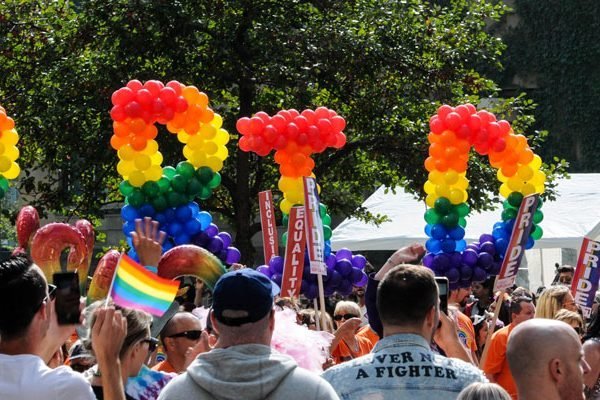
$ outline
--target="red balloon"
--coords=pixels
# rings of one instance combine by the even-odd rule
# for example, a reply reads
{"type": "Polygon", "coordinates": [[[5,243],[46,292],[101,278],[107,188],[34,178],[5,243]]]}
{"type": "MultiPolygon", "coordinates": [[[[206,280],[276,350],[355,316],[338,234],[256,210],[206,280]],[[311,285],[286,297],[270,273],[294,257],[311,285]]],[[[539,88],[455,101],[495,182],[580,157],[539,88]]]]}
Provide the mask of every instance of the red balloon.
{"type": "Polygon", "coordinates": [[[293,119],[301,114],[296,110],[294,109],[290,109],[286,111],[290,114],[290,115],[292,119],[293,119]]]}
{"type": "Polygon", "coordinates": [[[132,101],[125,106],[125,111],[127,115],[131,118],[136,118],[140,116],[142,112],[142,108],[138,102],[132,101]]]}
{"type": "Polygon", "coordinates": [[[278,132],[276,128],[272,125],[269,124],[264,128],[263,135],[264,138],[267,143],[272,144],[274,143],[278,136],[278,132]]]}
{"type": "Polygon", "coordinates": [[[300,133],[299,133],[296,139],[296,142],[299,144],[297,145],[303,146],[307,144],[308,142],[308,136],[306,133],[302,132],[300,133]]]}
{"type": "Polygon", "coordinates": [[[114,105],[116,106],[113,106],[110,112],[111,118],[115,121],[122,121],[126,119],[127,115],[123,107],[119,105],[114,105]]]}
{"type": "Polygon", "coordinates": [[[157,98],[153,101],[152,106],[152,112],[153,110],[154,114],[159,115],[163,112],[165,108],[165,104],[164,103],[160,98],[157,98]]]}
{"type": "Polygon", "coordinates": [[[176,100],[174,108],[177,113],[182,113],[186,111],[188,107],[188,103],[186,99],[182,96],[179,96],[176,100]]]}
{"type": "Polygon", "coordinates": [[[335,116],[331,118],[331,123],[333,127],[334,131],[339,132],[343,131],[346,127],[346,123],[343,117],[339,116],[335,116]]]}
{"type": "Polygon", "coordinates": [[[469,114],[475,114],[477,111],[475,106],[469,103],[468,103],[464,105],[468,108],[469,114]]]}
{"type": "Polygon", "coordinates": [[[259,118],[263,121],[265,125],[270,123],[270,117],[267,113],[263,111],[259,111],[253,116],[259,118]]]}
{"type": "Polygon", "coordinates": [[[276,139],[274,144],[273,145],[274,149],[278,150],[283,149],[286,147],[287,143],[287,139],[283,135],[279,135],[276,139]]]}
{"type": "Polygon", "coordinates": [[[264,124],[263,120],[259,117],[254,117],[250,118],[250,130],[251,134],[255,135],[259,135],[261,134],[263,129],[264,129],[264,124]]]}
{"type": "Polygon", "coordinates": [[[290,112],[286,110],[281,110],[276,114],[281,116],[288,122],[292,121],[293,118],[290,112]]]}
{"type": "Polygon", "coordinates": [[[457,113],[455,112],[451,112],[445,117],[444,121],[447,126],[452,130],[454,131],[458,129],[462,122],[461,116],[457,113]]]}
{"type": "Polygon", "coordinates": [[[333,146],[336,148],[342,148],[346,143],[346,135],[342,133],[339,133],[336,138],[336,144],[333,146]]]}
{"type": "Polygon", "coordinates": [[[168,106],[166,107],[165,107],[162,113],[162,117],[166,121],[161,123],[164,124],[172,119],[173,119],[175,112],[173,108],[168,106]]]}
{"type": "Polygon", "coordinates": [[[325,107],[318,107],[315,111],[315,113],[318,119],[328,119],[329,117],[329,110],[325,107]]]}
{"type": "Polygon", "coordinates": [[[453,112],[454,110],[451,106],[447,105],[443,105],[439,107],[437,111],[438,116],[444,121],[446,117],[449,113],[453,112]]]}
{"type": "Polygon", "coordinates": [[[500,137],[493,143],[492,147],[495,152],[501,152],[505,150],[506,146],[506,140],[501,137],[500,137]]]}
{"type": "Polygon", "coordinates": [[[146,108],[151,106],[154,99],[154,97],[150,92],[148,89],[140,89],[136,94],[136,100],[141,106],[146,108]]]}
{"type": "Polygon", "coordinates": [[[169,81],[166,86],[174,90],[177,96],[180,96],[182,91],[182,84],[175,80],[171,80],[173,81],[169,81]]]}
{"type": "Polygon", "coordinates": [[[327,119],[319,119],[317,123],[318,129],[322,132],[326,133],[326,134],[332,131],[332,126],[331,122],[327,119]]]}
{"type": "Polygon", "coordinates": [[[309,144],[315,141],[320,139],[320,131],[318,127],[314,125],[310,125],[312,126],[309,126],[307,132],[309,144]]]}
{"type": "Polygon", "coordinates": [[[309,109],[304,109],[306,110],[302,111],[301,115],[306,118],[309,124],[315,124],[318,118],[317,118],[315,113],[314,111],[309,109]]]}
{"type": "Polygon", "coordinates": [[[284,133],[287,125],[287,123],[285,119],[282,115],[278,114],[271,118],[271,123],[277,130],[280,134],[284,133]]]}
{"type": "Polygon", "coordinates": [[[501,120],[497,122],[500,130],[500,136],[505,136],[508,134],[509,134],[511,128],[510,123],[505,120],[501,120]]]}
{"type": "Polygon", "coordinates": [[[135,100],[135,92],[129,88],[125,87],[119,89],[112,94],[111,99],[113,105],[119,105],[124,106],[131,101],[135,100]]]}
{"type": "Polygon", "coordinates": [[[460,139],[468,140],[470,138],[471,134],[471,130],[468,125],[464,124],[463,123],[456,131],[456,137],[460,139]]]}
{"type": "Polygon", "coordinates": [[[441,118],[436,115],[435,115],[430,118],[430,122],[429,123],[431,132],[435,134],[441,134],[446,128],[441,118]]]}
{"type": "Polygon", "coordinates": [[[468,107],[465,105],[460,105],[456,107],[455,112],[459,114],[462,120],[462,122],[467,122],[471,114],[469,111],[468,107]]]}
{"type": "Polygon", "coordinates": [[[500,129],[499,125],[495,122],[491,122],[488,126],[487,129],[489,133],[489,142],[494,142],[500,135],[500,129]]]}
{"type": "Polygon", "coordinates": [[[289,141],[290,140],[294,140],[298,137],[299,131],[298,127],[294,122],[290,122],[287,126],[286,131],[286,135],[289,141]]]}
{"type": "Polygon", "coordinates": [[[165,104],[170,105],[174,104],[177,99],[178,96],[174,89],[173,89],[169,87],[164,87],[160,92],[159,97],[165,104]]]}
{"type": "Polygon", "coordinates": [[[161,90],[164,86],[161,81],[155,80],[150,80],[146,82],[145,81],[144,88],[145,88],[149,90],[151,94],[155,97],[159,96],[161,90]]]}
{"type": "Polygon", "coordinates": [[[308,128],[308,122],[306,118],[302,116],[298,116],[294,118],[294,122],[297,126],[300,131],[302,132],[306,132],[308,128]]]}
{"type": "Polygon", "coordinates": [[[139,80],[130,80],[127,84],[126,86],[135,92],[141,89],[142,89],[143,85],[142,84],[139,80]]]}
{"type": "Polygon", "coordinates": [[[470,116],[468,123],[469,126],[472,131],[476,131],[480,129],[482,125],[482,121],[479,115],[475,114],[470,116]]]}
{"type": "Polygon", "coordinates": [[[249,134],[250,132],[250,118],[246,117],[241,117],[243,118],[238,119],[236,123],[236,128],[239,133],[243,135],[249,134]]]}

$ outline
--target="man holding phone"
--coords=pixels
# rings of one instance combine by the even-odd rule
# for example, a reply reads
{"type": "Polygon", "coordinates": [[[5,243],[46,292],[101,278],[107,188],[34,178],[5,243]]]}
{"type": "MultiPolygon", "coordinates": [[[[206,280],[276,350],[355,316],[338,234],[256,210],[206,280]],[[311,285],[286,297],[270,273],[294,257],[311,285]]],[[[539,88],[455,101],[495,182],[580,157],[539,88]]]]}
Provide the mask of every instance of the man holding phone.
{"type": "MultiPolygon", "coordinates": [[[[91,387],[82,375],[63,366],[51,370],[46,364],[59,347],[63,344],[74,329],[75,325],[59,325],[55,313],[55,286],[48,284],[40,268],[24,255],[10,257],[0,263],[0,399],[4,400],[74,399],[84,399],[96,400],[91,387]]],[[[99,350],[98,362],[110,366],[109,383],[118,389],[121,384],[120,368],[118,354],[124,335],[123,329],[118,323],[118,315],[108,310],[102,310],[100,322],[94,326],[98,339],[96,346],[99,350]]],[[[113,396],[104,399],[125,399],[117,389],[113,396]]]]}

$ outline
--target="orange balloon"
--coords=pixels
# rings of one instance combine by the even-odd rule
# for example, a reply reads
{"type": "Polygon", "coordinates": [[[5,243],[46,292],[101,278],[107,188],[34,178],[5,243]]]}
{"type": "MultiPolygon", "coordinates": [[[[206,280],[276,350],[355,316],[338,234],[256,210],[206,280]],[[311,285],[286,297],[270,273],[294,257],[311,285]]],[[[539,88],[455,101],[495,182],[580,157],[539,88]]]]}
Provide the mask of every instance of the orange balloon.
{"type": "Polygon", "coordinates": [[[429,148],[429,154],[434,157],[437,158],[441,158],[445,157],[446,147],[446,146],[440,143],[432,143],[429,148]]]}
{"type": "Polygon", "coordinates": [[[114,135],[113,135],[110,140],[111,147],[116,150],[118,150],[123,146],[129,143],[129,139],[130,138],[126,137],[125,138],[114,135]]]}
{"type": "Polygon", "coordinates": [[[522,151],[519,155],[519,163],[522,164],[528,164],[533,160],[534,156],[534,152],[528,147],[522,151]]]}
{"type": "Polygon", "coordinates": [[[144,120],[140,118],[129,119],[128,123],[130,130],[135,134],[141,134],[144,130],[146,128],[146,124],[144,120]]]}
{"type": "Polygon", "coordinates": [[[504,163],[501,168],[501,170],[504,176],[508,177],[512,177],[513,176],[517,173],[518,169],[518,168],[517,164],[504,162],[504,163]]]}
{"type": "Polygon", "coordinates": [[[200,121],[204,123],[208,123],[213,120],[214,116],[214,112],[212,109],[208,108],[201,114],[200,119],[200,121]]]}
{"type": "Polygon", "coordinates": [[[454,145],[455,145],[456,140],[456,136],[454,132],[449,130],[445,130],[447,131],[443,131],[440,135],[440,143],[441,143],[447,146],[454,145]]]}
{"type": "Polygon", "coordinates": [[[432,171],[436,170],[436,168],[435,159],[431,156],[425,159],[424,165],[427,171],[431,172],[432,171]]]}
{"type": "Polygon", "coordinates": [[[433,133],[429,133],[428,135],[428,139],[429,143],[439,143],[440,141],[440,135],[435,134],[433,133]]]}
{"type": "Polygon", "coordinates": [[[113,130],[115,135],[121,137],[126,137],[130,134],[130,130],[128,124],[121,122],[115,122],[117,121],[113,122],[113,130]]]}
{"type": "Polygon", "coordinates": [[[145,149],[147,144],[147,139],[142,136],[136,136],[132,139],[131,144],[131,146],[134,150],[139,151],[141,151],[145,149]]]}
{"type": "Polygon", "coordinates": [[[447,171],[448,167],[446,160],[442,159],[436,159],[435,162],[435,168],[440,171],[443,172],[447,171]]]}

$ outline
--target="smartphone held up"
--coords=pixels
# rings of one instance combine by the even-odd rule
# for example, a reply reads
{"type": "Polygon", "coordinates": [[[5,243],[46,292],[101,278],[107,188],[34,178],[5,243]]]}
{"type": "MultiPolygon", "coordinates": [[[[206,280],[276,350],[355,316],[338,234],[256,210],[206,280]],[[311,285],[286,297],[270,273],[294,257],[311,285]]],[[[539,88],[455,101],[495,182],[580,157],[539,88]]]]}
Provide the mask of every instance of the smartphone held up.
{"type": "Polygon", "coordinates": [[[77,272],[62,272],[53,274],[53,281],[56,287],[55,309],[57,316],[57,320],[60,325],[79,324],[80,318],[80,290],[77,272]]]}

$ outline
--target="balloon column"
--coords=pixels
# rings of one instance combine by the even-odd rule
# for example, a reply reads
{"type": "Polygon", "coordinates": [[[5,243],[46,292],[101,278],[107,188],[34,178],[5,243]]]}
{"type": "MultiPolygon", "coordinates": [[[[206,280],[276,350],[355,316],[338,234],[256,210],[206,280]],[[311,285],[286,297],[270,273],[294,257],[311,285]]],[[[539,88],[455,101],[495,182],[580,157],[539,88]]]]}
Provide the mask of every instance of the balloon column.
{"type": "MultiPolygon", "coordinates": [[[[142,84],[139,80],[130,80],[126,86],[115,91],[112,96],[113,107],[110,113],[113,120],[113,134],[110,143],[117,152],[119,159],[117,170],[124,180],[120,185],[120,191],[127,201],[121,212],[124,223],[123,230],[131,246],[131,233],[135,228],[135,219],[148,216],[158,221],[161,229],[168,233],[169,239],[164,242],[163,252],[174,246],[200,241],[224,262],[231,263],[239,261],[240,253],[231,243],[231,237],[225,232],[220,234],[217,226],[213,224],[211,214],[201,209],[194,199],[198,197],[203,200],[208,199],[221,182],[220,171],[228,154],[226,146],[229,140],[229,133],[222,128],[222,118],[208,106],[208,97],[193,86],[187,86],[175,81],[169,81],[166,85],[153,79],[142,84]],[[156,140],[158,133],[155,123],[164,124],[169,132],[177,136],[180,143],[184,144],[183,153],[186,160],[178,163],[176,167],[168,166],[162,167],[163,158],[156,140]]],[[[135,251],[131,250],[130,256],[137,258],[135,251]]]]}
{"type": "MultiPolygon", "coordinates": [[[[283,214],[283,223],[286,227],[291,206],[304,204],[304,190],[303,177],[314,176],[312,172],[315,165],[311,155],[322,152],[329,147],[339,149],[345,145],[347,136],[342,132],[345,127],[345,120],[334,111],[322,106],[314,110],[307,109],[300,113],[296,110],[282,110],[272,117],[264,112],[258,112],[251,118],[243,117],[236,122],[237,129],[242,136],[239,141],[239,146],[242,151],[252,151],[262,157],[275,150],[274,157],[281,175],[278,185],[284,196],[279,206],[283,214]]],[[[353,285],[362,286],[368,281],[363,270],[366,260],[363,256],[353,256],[350,250],[342,249],[335,255],[331,253],[330,240],[332,233],[330,226],[331,218],[325,205],[320,204],[320,213],[324,228],[326,263],[328,267],[324,290],[326,295],[331,295],[336,291],[344,295],[350,294],[353,285]]],[[[280,285],[283,269],[283,258],[274,256],[268,264],[257,268],[280,285]]],[[[311,274],[307,261],[305,261],[305,272],[300,292],[312,299],[317,296],[317,276],[311,274]]],[[[282,237],[282,243],[286,243],[288,234],[284,233],[282,237]]]]}
{"type": "Polygon", "coordinates": [[[6,111],[3,107],[0,106],[0,200],[4,197],[9,188],[9,181],[17,178],[20,173],[20,166],[15,162],[19,155],[19,151],[16,145],[19,139],[19,135],[14,128],[15,126],[13,119],[7,116],[6,111]]]}
{"type": "MultiPolygon", "coordinates": [[[[518,210],[524,196],[535,193],[543,194],[546,177],[541,169],[542,159],[532,151],[524,135],[516,135],[507,121],[497,121],[493,114],[484,110],[478,111],[471,103],[453,108],[444,104],[430,120],[429,146],[429,156],[425,161],[425,167],[429,173],[424,189],[427,194],[426,203],[429,208],[425,214],[426,225],[425,230],[430,239],[426,243],[427,253],[423,260],[423,264],[433,269],[436,274],[448,277],[452,288],[469,285],[473,281],[483,281],[490,275],[498,275],[518,210]],[[494,224],[492,234],[482,234],[477,242],[467,245],[464,239],[466,222],[470,209],[467,203],[468,180],[465,175],[471,146],[479,155],[487,155],[491,166],[497,170],[497,178],[501,182],[500,194],[505,198],[501,220],[494,224]]],[[[539,224],[543,218],[541,202],[534,215],[534,226],[525,248],[531,248],[536,240],[541,238],[543,232],[539,224]]]]}

